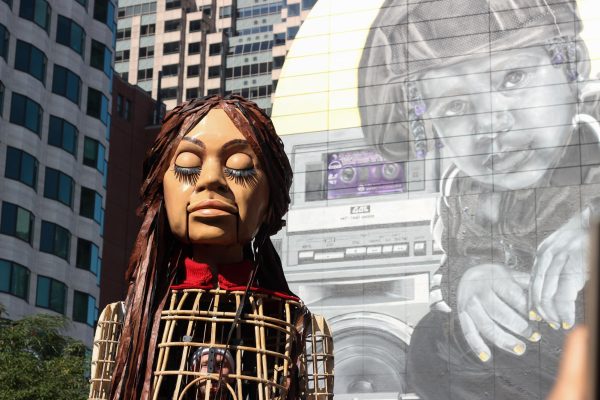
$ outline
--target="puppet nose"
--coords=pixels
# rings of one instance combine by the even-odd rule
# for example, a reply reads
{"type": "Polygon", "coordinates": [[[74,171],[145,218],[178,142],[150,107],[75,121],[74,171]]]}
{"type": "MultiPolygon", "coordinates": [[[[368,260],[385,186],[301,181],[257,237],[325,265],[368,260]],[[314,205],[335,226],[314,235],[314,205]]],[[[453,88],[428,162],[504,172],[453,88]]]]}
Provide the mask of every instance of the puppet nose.
{"type": "Polygon", "coordinates": [[[196,191],[200,191],[209,190],[217,192],[224,192],[228,191],[227,181],[224,174],[223,169],[219,162],[206,160],[203,166],[198,180],[196,183],[196,191]]]}

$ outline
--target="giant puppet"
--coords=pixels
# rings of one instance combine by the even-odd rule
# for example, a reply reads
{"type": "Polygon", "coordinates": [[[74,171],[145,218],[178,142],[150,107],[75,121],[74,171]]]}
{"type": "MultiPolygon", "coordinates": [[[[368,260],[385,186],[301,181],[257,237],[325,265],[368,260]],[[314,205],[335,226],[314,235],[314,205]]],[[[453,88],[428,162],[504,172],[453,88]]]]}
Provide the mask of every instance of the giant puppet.
{"type": "Polygon", "coordinates": [[[333,397],[332,340],[325,320],[309,312],[300,299],[289,290],[278,255],[269,238],[285,224],[282,219],[288,208],[292,173],[287,156],[269,118],[255,104],[237,96],[224,98],[211,96],[179,105],[168,114],[144,165],[145,178],[141,190],[143,223],[137,238],[127,274],[129,287],[125,303],[109,305],[100,318],[94,346],[90,399],[261,399],[325,399],[333,397]]]}

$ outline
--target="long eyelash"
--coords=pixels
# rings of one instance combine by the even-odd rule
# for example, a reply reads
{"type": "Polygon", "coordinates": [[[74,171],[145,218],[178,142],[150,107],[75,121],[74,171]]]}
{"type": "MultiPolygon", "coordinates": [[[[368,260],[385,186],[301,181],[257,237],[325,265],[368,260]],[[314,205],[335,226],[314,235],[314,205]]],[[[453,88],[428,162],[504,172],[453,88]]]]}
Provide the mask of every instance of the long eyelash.
{"type": "Polygon", "coordinates": [[[176,178],[185,183],[191,185],[195,185],[199,177],[201,171],[201,167],[181,167],[174,164],[174,174],[176,178]]]}
{"type": "Polygon", "coordinates": [[[226,177],[233,180],[237,184],[244,186],[254,186],[257,184],[258,180],[257,172],[255,168],[241,169],[235,169],[224,167],[224,173],[226,177]]]}

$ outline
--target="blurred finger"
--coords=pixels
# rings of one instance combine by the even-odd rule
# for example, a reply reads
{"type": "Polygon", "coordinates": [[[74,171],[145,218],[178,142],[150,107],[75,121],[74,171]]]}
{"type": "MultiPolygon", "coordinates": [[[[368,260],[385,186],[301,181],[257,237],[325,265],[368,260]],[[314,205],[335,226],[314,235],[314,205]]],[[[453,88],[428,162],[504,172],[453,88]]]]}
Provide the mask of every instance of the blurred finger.
{"type": "Polygon", "coordinates": [[[587,346],[588,340],[588,330],[582,327],[578,327],[571,332],[567,337],[563,350],[558,376],[554,387],[547,400],[582,400],[586,398],[587,387],[587,355],[589,350],[587,346]]]}
{"type": "Polygon", "coordinates": [[[524,353],[526,349],[525,343],[503,330],[500,325],[493,321],[484,309],[479,300],[474,299],[470,304],[467,310],[472,318],[476,326],[483,337],[501,349],[514,354],[520,355],[524,353]]]}
{"type": "Polygon", "coordinates": [[[481,361],[486,362],[491,358],[491,352],[489,348],[485,343],[480,335],[478,330],[476,326],[471,318],[467,312],[459,312],[459,318],[464,337],[467,343],[473,352],[478,356],[481,361]]]}

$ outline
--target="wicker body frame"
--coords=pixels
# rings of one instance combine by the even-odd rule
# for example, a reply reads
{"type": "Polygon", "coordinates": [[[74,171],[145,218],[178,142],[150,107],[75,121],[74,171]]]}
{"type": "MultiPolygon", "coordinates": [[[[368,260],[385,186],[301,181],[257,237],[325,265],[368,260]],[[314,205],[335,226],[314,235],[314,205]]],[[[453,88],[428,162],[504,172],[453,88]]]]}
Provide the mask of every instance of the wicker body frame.
{"type": "MultiPolygon", "coordinates": [[[[250,291],[235,327],[231,329],[238,307],[244,300],[244,291],[182,289],[172,291],[161,316],[160,341],[155,362],[152,399],[195,400],[214,400],[214,390],[221,381],[222,391],[228,394],[220,398],[236,400],[278,400],[291,399],[324,400],[333,398],[333,343],[331,333],[323,317],[310,314],[301,302],[250,291]],[[213,349],[220,354],[229,354],[233,363],[227,376],[220,376],[220,364],[203,372],[193,366],[193,354],[201,349],[213,349]],[[227,342],[231,330],[231,339],[227,342]]],[[[98,324],[94,345],[90,400],[107,399],[116,349],[122,326],[123,313],[119,322],[113,321],[115,313],[105,311],[119,308],[113,304],[105,309],[98,324]]]]}

